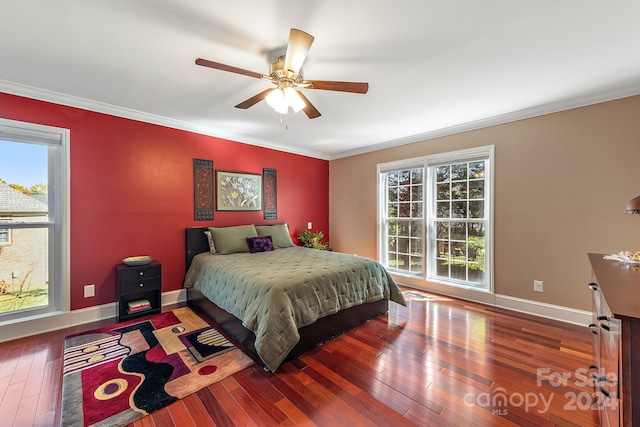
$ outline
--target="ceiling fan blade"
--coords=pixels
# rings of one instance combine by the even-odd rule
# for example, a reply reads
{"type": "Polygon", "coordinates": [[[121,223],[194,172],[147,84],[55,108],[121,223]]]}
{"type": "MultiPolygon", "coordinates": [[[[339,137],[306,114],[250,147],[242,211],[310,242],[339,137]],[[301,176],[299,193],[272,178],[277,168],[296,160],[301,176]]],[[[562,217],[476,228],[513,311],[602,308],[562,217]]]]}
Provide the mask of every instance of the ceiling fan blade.
{"type": "Polygon", "coordinates": [[[305,60],[309,50],[314,40],[314,37],[302,31],[292,28],[290,34],[284,64],[284,69],[293,71],[293,73],[298,74],[305,60]]]}
{"type": "Polygon", "coordinates": [[[349,82],[327,81],[310,80],[308,81],[303,81],[300,85],[307,89],[312,89],[336,91],[348,92],[353,93],[366,94],[369,86],[368,83],[362,82],[349,82]]]}
{"type": "Polygon", "coordinates": [[[265,99],[268,94],[275,89],[270,88],[242,102],[235,106],[235,108],[244,109],[246,109],[252,106],[265,99]]]}
{"type": "Polygon", "coordinates": [[[265,76],[259,73],[239,68],[216,62],[208,60],[201,58],[199,58],[194,62],[198,65],[220,70],[239,74],[261,79],[267,76],[265,76]]]}
{"type": "Polygon", "coordinates": [[[299,95],[305,103],[306,105],[303,109],[303,110],[310,120],[321,116],[321,113],[315,108],[301,91],[297,91],[299,95]]]}

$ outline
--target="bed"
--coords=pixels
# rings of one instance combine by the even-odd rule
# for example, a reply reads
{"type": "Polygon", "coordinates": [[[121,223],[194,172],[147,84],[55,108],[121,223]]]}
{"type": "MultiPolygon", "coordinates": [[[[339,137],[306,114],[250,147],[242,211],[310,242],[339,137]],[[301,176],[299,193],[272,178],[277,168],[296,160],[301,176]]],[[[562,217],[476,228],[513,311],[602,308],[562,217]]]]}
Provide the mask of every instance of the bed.
{"type": "Polygon", "coordinates": [[[189,306],[213,320],[227,336],[255,360],[274,373],[281,364],[296,357],[312,348],[388,311],[389,300],[406,306],[402,294],[388,272],[378,263],[370,259],[341,253],[305,248],[294,245],[285,224],[263,226],[207,227],[190,228],[186,230],[187,251],[185,284],[189,306]]]}

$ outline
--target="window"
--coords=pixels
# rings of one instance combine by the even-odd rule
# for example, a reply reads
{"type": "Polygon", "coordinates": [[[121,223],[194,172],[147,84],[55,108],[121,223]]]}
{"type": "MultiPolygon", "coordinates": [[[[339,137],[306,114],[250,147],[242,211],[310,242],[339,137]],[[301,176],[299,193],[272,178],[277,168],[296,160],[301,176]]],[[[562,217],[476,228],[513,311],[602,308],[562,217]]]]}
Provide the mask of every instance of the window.
{"type": "Polygon", "coordinates": [[[382,174],[383,184],[386,189],[386,199],[383,217],[386,247],[385,254],[385,266],[391,270],[416,275],[422,275],[423,269],[423,255],[424,239],[423,229],[424,221],[423,217],[424,203],[423,199],[424,189],[424,168],[417,168],[394,170],[382,174]]]}
{"type": "Polygon", "coordinates": [[[0,119],[0,150],[3,154],[0,162],[0,244],[0,271],[0,324],[56,311],[68,310],[68,278],[69,260],[68,237],[68,131],[46,126],[0,119]]]}
{"type": "MultiPolygon", "coordinates": [[[[0,228],[0,245],[7,244],[11,243],[11,234],[9,229],[4,228],[0,228]]],[[[0,224],[9,222],[9,220],[1,219],[0,220],[0,224]]]]}
{"type": "Polygon", "coordinates": [[[492,221],[491,202],[493,147],[491,146],[378,165],[380,204],[380,237],[379,258],[389,271],[456,286],[463,286],[485,291],[491,290],[492,221]]]}
{"type": "Polygon", "coordinates": [[[430,247],[435,261],[430,276],[442,279],[481,285],[485,282],[484,273],[486,269],[485,254],[485,237],[487,215],[485,211],[485,159],[468,162],[460,162],[430,167],[432,187],[435,198],[435,208],[430,217],[429,225],[434,232],[434,238],[430,239],[430,247]]]}

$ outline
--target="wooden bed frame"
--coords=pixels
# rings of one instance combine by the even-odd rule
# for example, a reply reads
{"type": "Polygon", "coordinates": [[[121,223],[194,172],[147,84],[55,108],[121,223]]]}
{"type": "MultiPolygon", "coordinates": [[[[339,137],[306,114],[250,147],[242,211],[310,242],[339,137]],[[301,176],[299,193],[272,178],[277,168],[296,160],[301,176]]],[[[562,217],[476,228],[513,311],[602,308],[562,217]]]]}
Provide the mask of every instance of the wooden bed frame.
{"type": "MultiPolygon", "coordinates": [[[[283,363],[295,358],[320,344],[338,336],[355,327],[388,311],[389,300],[383,299],[375,302],[362,304],[319,319],[314,323],[299,329],[300,340],[285,359],[283,363]]],[[[230,341],[242,349],[260,365],[264,365],[254,346],[255,334],[243,326],[241,320],[221,308],[195,289],[187,288],[187,304],[197,312],[204,315],[214,321],[222,330],[230,341]]],[[[188,269],[194,256],[200,253],[209,251],[208,241],[204,233],[208,227],[186,228],[186,268],[188,269]]]]}

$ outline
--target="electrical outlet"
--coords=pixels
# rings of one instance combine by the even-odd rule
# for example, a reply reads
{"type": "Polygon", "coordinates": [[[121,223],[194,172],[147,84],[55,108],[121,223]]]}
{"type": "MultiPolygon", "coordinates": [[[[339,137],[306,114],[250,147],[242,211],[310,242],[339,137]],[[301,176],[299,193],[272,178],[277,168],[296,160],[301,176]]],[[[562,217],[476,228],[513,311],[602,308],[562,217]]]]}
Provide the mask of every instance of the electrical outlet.
{"type": "Polygon", "coordinates": [[[309,221],[307,227],[309,228],[307,229],[312,229],[312,223],[313,222],[309,221]]]}
{"type": "Polygon", "coordinates": [[[534,288],[533,288],[535,292],[543,292],[543,281],[535,280],[534,281],[534,288]]]}
{"type": "Polygon", "coordinates": [[[95,296],[95,285],[93,284],[88,284],[84,286],[84,298],[93,297],[95,296]]]}

